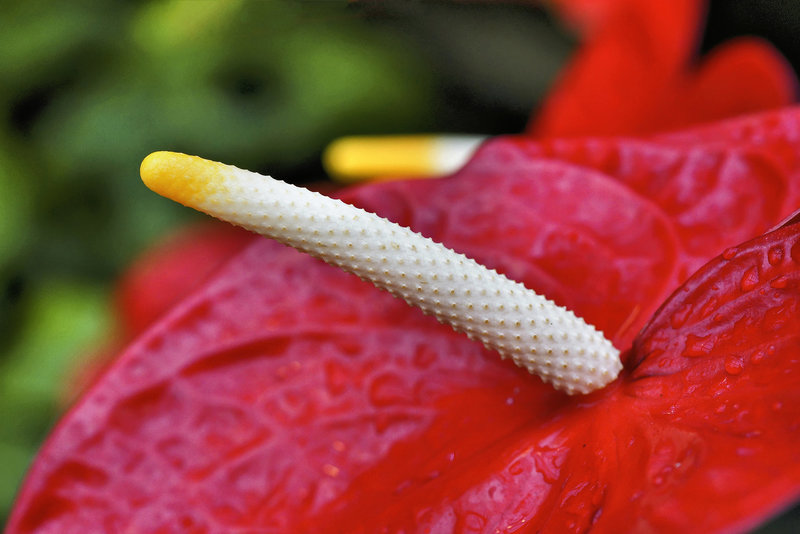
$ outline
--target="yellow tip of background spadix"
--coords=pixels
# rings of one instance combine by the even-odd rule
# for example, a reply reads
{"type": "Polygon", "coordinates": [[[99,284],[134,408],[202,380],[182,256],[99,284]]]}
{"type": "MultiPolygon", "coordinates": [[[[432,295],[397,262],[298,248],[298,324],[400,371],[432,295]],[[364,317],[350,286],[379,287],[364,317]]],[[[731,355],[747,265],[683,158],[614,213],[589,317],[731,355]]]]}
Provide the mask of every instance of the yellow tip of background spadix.
{"type": "Polygon", "coordinates": [[[218,187],[223,169],[227,167],[223,164],[180,153],[164,151],[150,153],[143,161],[140,168],[140,175],[146,186],[155,192],[165,197],[185,205],[194,207],[218,187]]]}
{"type": "Polygon", "coordinates": [[[326,169],[333,178],[341,182],[356,182],[366,180],[418,177],[416,178],[441,176],[456,171],[465,163],[486,137],[477,135],[407,135],[403,136],[347,137],[338,139],[329,145],[323,155],[323,162],[326,169]]]}
{"type": "Polygon", "coordinates": [[[336,179],[343,182],[352,182],[370,179],[398,176],[428,176],[436,174],[435,141],[434,136],[411,136],[347,137],[338,139],[328,146],[323,156],[323,160],[326,170],[336,179]]]}

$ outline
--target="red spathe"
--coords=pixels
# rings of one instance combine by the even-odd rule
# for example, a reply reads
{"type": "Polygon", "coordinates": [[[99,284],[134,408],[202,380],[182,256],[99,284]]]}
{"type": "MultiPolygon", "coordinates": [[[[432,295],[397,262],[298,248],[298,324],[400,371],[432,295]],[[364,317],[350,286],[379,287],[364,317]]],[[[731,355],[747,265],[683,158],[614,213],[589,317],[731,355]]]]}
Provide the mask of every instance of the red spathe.
{"type": "Polygon", "coordinates": [[[746,529],[792,501],[800,492],[800,318],[800,226],[792,225],[716,254],[774,226],[797,205],[799,110],[793,109],[644,141],[596,139],[543,143],[513,138],[491,141],[462,172],[448,179],[377,184],[346,191],[343,198],[417,230],[555,298],[606,331],[625,352],[626,370],[611,387],[586,397],[566,397],[445,326],[354,277],[279,245],[258,239],[136,341],[60,423],[32,468],[9,524],[9,532],[147,531],[428,532],[517,530],[580,531],[592,525],[599,531],[687,529],[705,531],[746,529]],[[700,263],[715,256],[710,263],[678,287],[700,263]]]}

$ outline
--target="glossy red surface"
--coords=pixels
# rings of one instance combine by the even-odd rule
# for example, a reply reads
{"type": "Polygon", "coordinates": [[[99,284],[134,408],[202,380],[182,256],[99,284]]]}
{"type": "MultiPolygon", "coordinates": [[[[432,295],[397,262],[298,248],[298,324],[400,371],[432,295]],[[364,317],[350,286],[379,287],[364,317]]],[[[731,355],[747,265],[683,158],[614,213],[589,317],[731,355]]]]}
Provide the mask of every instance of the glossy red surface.
{"type": "Polygon", "coordinates": [[[379,183],[344,192],[345,199],[405,224],[542,291],[604,328],[626,352],[624,375],[607,389],[585,397],[569,398],[403,303],[355,278],[291,250],[259,239],[139,337],[63,420],[41,452],[18,499],[8,532],[146,531],[151,532],[319,532],[584,531],[743,530],[800,496],[800,351],[797,307],[800,296],[800,226],[792,225],[739,246],[743,234],[758,235],[776,224],[796,206],[798,109],[644,141],[590,139],[560,142],[503,139],[490,142],[461,173],[443,180],[379,183]],[[715,258],[667,298],[703,258],[715,258]]]}

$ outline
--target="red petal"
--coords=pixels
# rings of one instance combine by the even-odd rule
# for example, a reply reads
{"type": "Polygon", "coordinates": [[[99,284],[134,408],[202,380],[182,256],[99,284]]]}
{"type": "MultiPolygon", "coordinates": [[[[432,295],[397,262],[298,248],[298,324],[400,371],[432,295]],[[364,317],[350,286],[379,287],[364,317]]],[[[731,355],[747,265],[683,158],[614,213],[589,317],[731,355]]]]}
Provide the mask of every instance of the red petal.
{"type": "Polygon", "coordinates": [[[685,149],[702,147],[709,150],[729,150],[748,153],[760,158],[768,165],[773,167],[786,177],[786,193],[782,197],[781,214],[788,214],[800,207],[800,107],[793,107],[776,111],[757,114],[701,126],[679,132],[660,135],[654,138],[658,142],[667,144],[685,149]]]}
{"type": "Polygon", "coordinates": [[[635,342],[631,363],[635,364],[630,380],[623,388],[623,393],[636,398],[642,426],[656,424],[661,427],[663,453],[655,452],[661,470],[652,474],[661,480],[661,490],[645,493],[659,531],[683,521],[705,531],[724,528],[746,529],[800,496],[800,414],[800,226],[795,223],[722,254],[690,279],[660,310],[635,342]]]}
{"type": "MultiPolygon", "coordinates": [[[[597,135],[636,135],[666,130],[789,105],[796,97],[797,81],[791,67],[769,43],[750,38],[742,38],[723,44],[706,57],[695,72],[691,65],[691,51],[700,19],[700,4],[692,2],[663,3],[619,0],[595,5],[586,18],[577,17],[578,23],[586,28],[589,38],[565,71],[556,87],[535,116],[529,130],[535,137],[555,137],[597,135]]],[[[573,1],[566,1],[562,7],[568,18],[575,18],[573,1]]]]}
{"type": "Polygon", "coordinates": [[[673,222],[681,242],[681,277],[670,286],[674,287],[709,258],[726,247],[764,232],[794,209],[787,191],[800,181],[798,161],[791,162],[792,167],[776,163],[768,151],[752,147],[678,146],[667,142],[606,138],[543,141],[538,142],[522,137],[487,143],[482,149],[482,165],[489,166],[501,160],[504,166],[525,165],[533,157],[568,161],[602,173],[619,181],[657,205],[673,222]]]}
{"type": "Polygon", "coordinates": [[[537,114],[530,130],[537,137],[555,137],[581,135],[602,135],[635,134],[654,130],[653,115],[664,100],[670,98],[677,77],[687,61],[695,40],[696,28],[701,16],[699,3],[683,0],[667,4],[656,2],[618,2],[586,44],[580,49],[537,114]]]}
{"type": "Polygon", "coordinates": [[[788,62],[768,43],[752,38],[740,38],[725,43],[714,50],[703,60],[697,73],[686,76],[686,80],[676,80],[674,89],[675,97],[673,105],[663,107],[662,112],[655,122],[658,129],[680,128],[686,125],[714,121],[745,114],[784,107],[794,102],[797,88],[795,76],[788,62]]]}

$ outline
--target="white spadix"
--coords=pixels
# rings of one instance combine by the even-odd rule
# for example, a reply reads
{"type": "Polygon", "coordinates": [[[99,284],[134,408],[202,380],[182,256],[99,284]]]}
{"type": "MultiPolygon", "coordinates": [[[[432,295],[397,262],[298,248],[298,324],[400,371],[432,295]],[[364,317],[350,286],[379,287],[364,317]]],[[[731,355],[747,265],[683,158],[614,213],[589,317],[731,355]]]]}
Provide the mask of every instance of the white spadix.
{"type": "Polygon", "coordinates": [[[569,311],[515,282],[442,245],[378,216],[326,196],[255,173],[192,156],[168,152],[155,152],[142,162],[141,175],[146,185],[154,191],[183,204],[293,247],[357,275],[388,291],[490,348],[568,394],[592,392],[613,381],[621,369],[619,352],[602,334],[569,311]]]}

